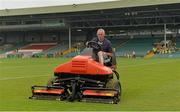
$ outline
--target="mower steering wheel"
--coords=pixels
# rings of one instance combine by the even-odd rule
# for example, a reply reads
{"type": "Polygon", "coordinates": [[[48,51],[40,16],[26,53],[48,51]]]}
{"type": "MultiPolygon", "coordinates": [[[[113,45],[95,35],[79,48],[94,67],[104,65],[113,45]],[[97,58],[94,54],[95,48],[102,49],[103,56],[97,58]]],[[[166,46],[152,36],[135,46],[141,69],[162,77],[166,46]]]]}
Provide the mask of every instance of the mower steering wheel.
{"type": "Polygon", "coordinates": [[[99,42],[94,41],[90,41],[87,43],[87,47],[90,47],[94,49],[94,50],[101,51],[101,46],[97,43],[99,42]]]}

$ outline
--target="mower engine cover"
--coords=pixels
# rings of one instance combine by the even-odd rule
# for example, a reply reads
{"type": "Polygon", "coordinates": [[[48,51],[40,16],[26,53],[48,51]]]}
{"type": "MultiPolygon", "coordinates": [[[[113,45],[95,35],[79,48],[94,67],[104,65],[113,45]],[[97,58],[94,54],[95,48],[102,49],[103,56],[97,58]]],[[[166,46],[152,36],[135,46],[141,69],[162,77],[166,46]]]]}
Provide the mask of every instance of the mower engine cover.
{"type": "Polygon", "coordinates": [[[70,61],[66,63],[62,64],[55,68],[54,73],[60,73],[58,74],[63,73],[76,74],[87,75],[85,74],[92,75],[105,75],[112,74],[112,72],[111,68],[104,66],[97,62],[92,59],[91,56],[81,56],[79,55],[75,57],[70,61]]]}

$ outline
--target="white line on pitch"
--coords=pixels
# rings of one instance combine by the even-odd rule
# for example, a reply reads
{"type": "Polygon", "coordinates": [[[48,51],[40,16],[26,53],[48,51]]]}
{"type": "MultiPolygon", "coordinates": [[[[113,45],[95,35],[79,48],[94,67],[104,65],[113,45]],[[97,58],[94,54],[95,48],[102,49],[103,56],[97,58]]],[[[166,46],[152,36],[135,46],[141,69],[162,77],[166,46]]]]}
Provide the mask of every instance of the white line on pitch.
{"type": "Polygon", "coordinates": [[[21,77],[12,77],[4,78],[0,78],[0,81],[9,80],[20,79],[33,78],[45,76],[50,76],[48,75],[36,75],[38,76],[33,76],[21,77]]]}

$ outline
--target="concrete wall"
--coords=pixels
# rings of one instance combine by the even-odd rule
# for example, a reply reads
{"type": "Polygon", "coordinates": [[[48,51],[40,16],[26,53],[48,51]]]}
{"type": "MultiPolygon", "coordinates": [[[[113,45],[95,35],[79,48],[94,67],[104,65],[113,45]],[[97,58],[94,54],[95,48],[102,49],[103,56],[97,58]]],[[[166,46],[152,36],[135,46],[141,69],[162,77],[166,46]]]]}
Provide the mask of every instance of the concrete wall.
{"type": "Polygon", "coordinates": [[[23,42],[23,34],[18,32],[19,33],[13,32],[9,32],[8,34],[7,32],[5,39],[6,37],[6,43],[18,43],[23,42]]]}
{"type": "MultiPolygon", "coordinates": [[[[69,34],[68,30],[63,30],[65,31],[48,31],[50,32],[45,31],[41,31],[37,32],[38,31],[21,32],[11,32],[3,33],[3,36],[0,32],[0,38],[2,42],[9,43],[21,43],[25,42],[30,43],[49,42],[68,42],[69,40],[69,34]]],[[[80,31],[79,32],[75,30],[75,32],[73,29],[71,36],[72,42],[86,41],[87,36],[86,32],[80,31]]]]}
{"type": "Polygon", "coordinates": [[[4,43],[5,39],[5,35],[0,33],[0,44],[4,43]]]}
{"type": "Polygon", "coordinates": [[[59,41],[58,37],[59,39],[59,34],[57,33],[45,33],[45,35],[44,33],[41,41],[44,42],[58,42],[59,41]]]}
{"type": "Polygon", "coordinates": [[[34,43],[40,42],[41,38],[41,34],[32,32],[30,32],[26,34],[25,37],[25,42],[29,42],[34,43]]]}

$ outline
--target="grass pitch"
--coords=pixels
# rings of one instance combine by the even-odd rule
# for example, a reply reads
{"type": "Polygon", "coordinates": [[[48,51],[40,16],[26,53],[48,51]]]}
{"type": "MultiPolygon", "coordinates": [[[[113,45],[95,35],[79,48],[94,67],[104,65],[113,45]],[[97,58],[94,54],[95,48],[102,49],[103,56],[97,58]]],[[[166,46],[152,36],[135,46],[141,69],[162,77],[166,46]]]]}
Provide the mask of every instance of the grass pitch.
{"type": "Polygon", "coordinates": [[[60,58],[56,59],[1,59],[0,62],[0,111],[9,111],[13,110],[18,111],[47,111],[45,110],[54,111],[62,110],[71,111],[75,110],[78,111],[95,111],[93,110],[102,111],[108,111],[131,110],[180,110],[180,58],[174,59],[147,59],[149,60],[141,59],[128,59],[118,58],[118,70],[117,70],[120,74],[120,78],[122,86],[122,101],[118,104],[104,104],[96,103],[74,102],[59,101],[37,100],[31,100],[27,98],[31,95],[31,91],[30,87],[33,85],[46,85],[49,78],[53,76],[53,68],[59,64],[69,60],[65,58],[60,58]]]}

